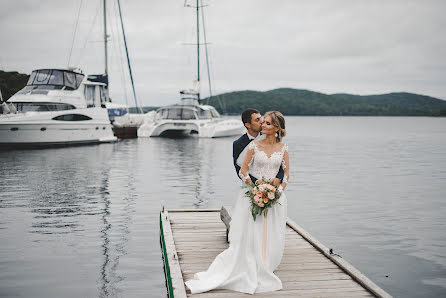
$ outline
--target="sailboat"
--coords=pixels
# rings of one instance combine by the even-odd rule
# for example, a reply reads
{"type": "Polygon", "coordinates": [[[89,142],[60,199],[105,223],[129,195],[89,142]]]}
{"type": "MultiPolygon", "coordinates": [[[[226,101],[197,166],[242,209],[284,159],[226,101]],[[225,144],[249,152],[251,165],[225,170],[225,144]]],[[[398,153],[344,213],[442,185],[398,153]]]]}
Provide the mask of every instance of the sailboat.
{"type": "Polygon", "coordinates": [[[181,101],[177,104],[162,107],[157,110],[147,113],[144,119],[144,122],[138,130],[138,137],[175,137],[194,136],[211,138],[220,137],[236,136],[244,133],[245,129],[240,120],[223,118],[213,106],[200,104],[200,55],[199,51],[200,47],[199,30],[200,26],[199,21],[200,9],[199,0],[196,1],[197,29],[197,78],[194,82],[193,87],[180,91],[181,101]]]}
{"type": "MultiPolygon", "coordinates": [[[[132,88],[137,114],[130,113],[128,106],[121,104],[114,103],[109,99],[106,104],[109,114],[110,120],[112,121],[114,134],[119,138],[137,138],[137,129],[143,124],[144,116],[142,109],[138,105],[131,66],[128,50],[121,9],[120,0],[115,0],[118,6],[119,16],[124,46],[126,54],[127,62],[132,88]]],[[[106,30],[106,21],[104,21],[105,35],[105,44],[107,35],[106,30]]],[[[105,7],[104,9],[104,19],[105,17],[105,7]]],[[[106,0],[103,0],[105,6],[106,0]]],[[[107,58],[107,50],[105,54],[107,58]]]]}

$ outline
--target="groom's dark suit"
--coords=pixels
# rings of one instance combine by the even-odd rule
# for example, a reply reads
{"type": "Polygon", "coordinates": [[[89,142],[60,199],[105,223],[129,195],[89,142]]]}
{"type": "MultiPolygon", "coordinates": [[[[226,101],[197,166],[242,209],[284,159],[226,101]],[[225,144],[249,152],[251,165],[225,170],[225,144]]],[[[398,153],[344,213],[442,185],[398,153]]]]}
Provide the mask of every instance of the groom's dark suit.
{"type": "MultiPolygon", "coordinates": [[[[243,134],[240,138],[233,142],[233,161],[236,172],[238,177],[240,177],[238,175],[240,170],[240,166],[237,164],[237,160],[241,153],[245,148],[252,140],[248,137],[247,133],[243,134]]],[[[276,178],[279,178],[282,183],[282,181],[284,176],[284,172],[282,166],[281,166],[277,175],[276,174],[276,178]]],[[[257,177],[257,178],[250,175],[251,180],[255,183],[257,179],[262,177],[257,177]]]]}

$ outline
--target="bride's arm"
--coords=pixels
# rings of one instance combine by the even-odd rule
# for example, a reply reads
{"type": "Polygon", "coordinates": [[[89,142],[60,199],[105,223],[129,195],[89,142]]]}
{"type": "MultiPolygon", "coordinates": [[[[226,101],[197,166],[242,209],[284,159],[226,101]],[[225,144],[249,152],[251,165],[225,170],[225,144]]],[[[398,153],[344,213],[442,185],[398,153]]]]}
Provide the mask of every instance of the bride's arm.
{"type": "Polygon", "coordinates": [[[284,172],[284,176],[281,185],[283,189],[285,189],[288,183],[290,173],[289,164],[289,156],[287,148],[286,148],[284,152],[283,158],[282,165],[284,172]]]}
{"type": "Polygon", "coordinates": [[[248,173],[250,164],[251,164],[253,157],[254,153],[254,149],[253,148],[249,148],[247,152],[244,159],[242,166],[239,172],[239,176],[242,180],[245,183],[249,185],[253,185],[252,179],[250,177],[248,173]]]}

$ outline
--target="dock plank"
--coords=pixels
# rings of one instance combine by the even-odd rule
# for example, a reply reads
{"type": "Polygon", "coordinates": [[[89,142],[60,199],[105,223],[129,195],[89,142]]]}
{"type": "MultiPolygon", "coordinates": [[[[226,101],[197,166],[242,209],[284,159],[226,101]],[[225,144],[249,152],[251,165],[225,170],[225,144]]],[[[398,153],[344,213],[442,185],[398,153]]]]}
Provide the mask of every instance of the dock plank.
{"type": "MultiPolygon", "coordinates": [[[[281,263],[275,272],[282,281],[283,289],[279,291],[264,293],[256,293],[254,297],[378,297],[392,297],[376,285],[343,259],[330,255],[329,249],[295,223],[288,219],[285,235],[285,246],[283,258],[281,263]]],[[[223,208],[224,213],[220,217],[220,209],[195,210],[171,210],[162,212],[161,216],[165,215],[163,223],[170,228],[170,236],[174,244],[166,245],[172,252],[172,262],[178,266],[172,282],[175,286],[183,288],[180,295],[175,297],[209,298],[252,297],[253,295],[225,290],[214,290],[204,293],[191,295],[185,294],[184,281],[191,279],[196,272],[206,270],[218,254],[228,247],[226,235],[229,224],[225,224],[221,219],[230,220],[230,212],[223,208]]]]}

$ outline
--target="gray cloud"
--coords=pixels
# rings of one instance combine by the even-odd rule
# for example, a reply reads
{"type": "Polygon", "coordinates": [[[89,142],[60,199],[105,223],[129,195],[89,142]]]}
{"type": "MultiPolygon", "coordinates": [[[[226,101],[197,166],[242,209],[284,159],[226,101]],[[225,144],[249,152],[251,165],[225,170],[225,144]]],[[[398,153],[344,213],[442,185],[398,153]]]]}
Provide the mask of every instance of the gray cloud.
{"type": "MultiPolygon", "coordinates": [[[[433,0],[421,1],[398,0],[390,1],[341,0],[297,1],[290,0],[274,1],[247,0],[243,1],[228,0],[224,1],[206,1],[206,28],[210,50],[214,93],[248,89],[267,90],[279,87],[305,88],[328,93],[346,92],[365,94],[404,91],[426,94],[446,99],[446,62],[444,58],[446,42],[442,29],[446,27],[446,20],[442,15],[446,8],[446,2],[433,0]]],[[[183,7],[183,1],[136,1],[121,1],[134,76],[139,100],[146,105],[158,105],[177,102],[179,90],[189,87],[196,74],[195,48],[183,44],[195,42],[195,17],[192,9],[183,7]]],[[[0,5],[0,68],[25,72],[44,67],[66,67],[74,30],[74,25],[80,1],[69,0],[25,1],[1,0],[0,5]]],[[[101,0],[83,2],[71,63],[82,68],[86,74],[103,72],[101,0]]],[[[118,102],[124,102],[124,90],[130,96],[130,88],[127,71],[122,66],[126,59],[120,55],[122,51],[114,1],[109,0],[110,64],[111,96],[118,102]]],[[[204,96],[208,95],[204,60],[202,55],[202,91],[204,96]]]]}

